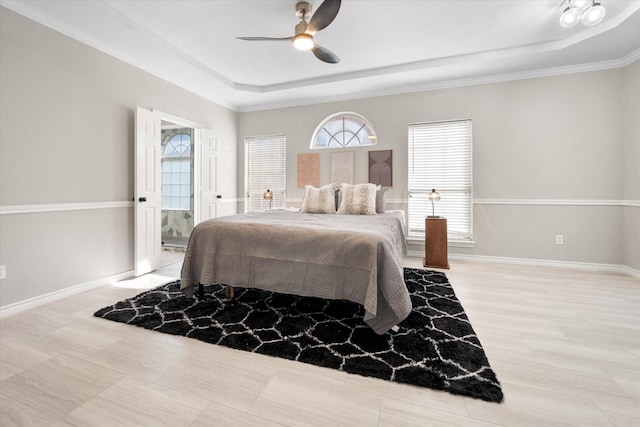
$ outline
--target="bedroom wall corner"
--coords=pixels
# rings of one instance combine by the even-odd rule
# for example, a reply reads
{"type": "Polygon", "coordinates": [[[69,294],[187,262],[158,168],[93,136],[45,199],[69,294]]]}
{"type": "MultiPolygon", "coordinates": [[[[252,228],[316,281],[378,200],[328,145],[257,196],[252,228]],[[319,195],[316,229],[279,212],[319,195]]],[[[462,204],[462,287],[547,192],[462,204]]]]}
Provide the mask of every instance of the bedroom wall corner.
{"type": "Polygon", "coordinates": [[[640,63],[640,59],[625,67],[625,95],[622,99],[625,104],[624,109],[624,196],[625,202],[623,218],[623,266],[640,272],[640,119],[640,63]]]}

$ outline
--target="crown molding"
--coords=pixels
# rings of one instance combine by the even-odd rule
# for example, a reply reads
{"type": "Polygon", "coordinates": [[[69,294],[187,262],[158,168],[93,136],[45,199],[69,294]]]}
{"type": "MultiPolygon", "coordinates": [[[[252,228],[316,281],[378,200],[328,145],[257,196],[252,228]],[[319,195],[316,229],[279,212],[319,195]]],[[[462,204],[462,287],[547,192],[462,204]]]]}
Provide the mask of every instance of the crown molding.
{"type": "Polygon", "coordinates": [[[287,101],[254,105],[246,107],[238,107],[235,111],[239,113],[263,111],[275,109],[313,105],[327,103],[407,94],[412,93],[476,86],[539,78],[559,76],[623,68],[640,59],[640,48],[621,59],[576,65],[531,70],[511,73],[491,74],[485,76],[463,79],[446,80],[414,85],[410,87],[380,89],[360,92],[352,94],[334,95],[323,97],[315,97],[311,100],[287,101]]]}
{"type": "MultiPolygon", "coordinates": [[[[270,84],[258,85],[238,82],[178,47],[174,42],[153,31],[142,23],[127,16],[106,2],[97,1],[90,4],[102,14],[110,17],[124,29],[140,36],[154,45],[163,47],[168,54],[198,73],[211,79],[214,84],[229,95],[235,91],[240,92],[262,94],[276,93],[305,87],[326,85],[378,77],[393,74],[399,77],[396,81],[401,81],[401,73],[412,72],[479,61],[485,62],[562,50],[599,35],[618,27],[640,9],[640,2],[631,2],[624,12],[608,21],[563,39],[534,44],[446,57],[428,59],[380,67],[270,84]]],[[[59,19],[47,15],[27,3],[14,0],[0,0],[0,4],[61,33],[163,79],[235,112],[248,112],[340,101],[476,85],[616,68],[625,66],[640,58],[640,49],[618,60],[501,74],[491,74],[474,78],[432,82],[417,85],[364,90],[350,94],[316,97],[285,101],[266,102],[261,105],[257,102],[247,106],[234,105],[233,96],[226,101],[224,95],[215,96],[215,91],[205,94],[190,81],[181,81],[161,71],[150,69],[138,58],[118,52],[106,43],[77,28],[70,27],[59,19]]]]}

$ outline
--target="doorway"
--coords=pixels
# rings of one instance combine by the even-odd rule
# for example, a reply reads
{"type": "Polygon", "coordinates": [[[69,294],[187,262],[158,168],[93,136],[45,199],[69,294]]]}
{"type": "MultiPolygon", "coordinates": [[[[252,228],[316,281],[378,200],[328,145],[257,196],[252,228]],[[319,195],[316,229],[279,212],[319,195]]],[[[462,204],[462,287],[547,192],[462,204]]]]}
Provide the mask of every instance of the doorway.
{"type": "Polygon", "coordinates": [[[189,237],[194,226],[195,203],[194,198],[194,147],[195,133],[193,128],[166,120],[161,120],[161,148],[162,152],[161,163],[162,178],[161,183],[162,200],[161,219],[161,240],[163,248],[176,250],[186,248],[189,237]]]}
{"type": "Polygon", "coordinates": [[[139,276],[154,270],[162,265],[163,241],[163,228],[166,236],[165,243],[173,248],[185,248],[194,226],[201,221],[236,212],[236,199],[224,200],[220,191],[220,182],[227,194],[236,194],[235,171],[236,149],[234,144],[219,144],[214,132],[197,123],[158,111],[137,107],[135,111],[134,158],[134,255],[135,275],[139,276]],[[224,164],[225,173],[223,181],[219,179],[219,163],[224,164]],[[172,166],[163,172],[162,163],[170,161],[172,166]],[[163,161],[165,149],[171,150],[163,161]],[[166,137],[163,144],[163,126],[166,137]],[[181,135],[171,142],[173,137],[181,135]],[[165,210],[168,214],[163,216],[165,210]]]}

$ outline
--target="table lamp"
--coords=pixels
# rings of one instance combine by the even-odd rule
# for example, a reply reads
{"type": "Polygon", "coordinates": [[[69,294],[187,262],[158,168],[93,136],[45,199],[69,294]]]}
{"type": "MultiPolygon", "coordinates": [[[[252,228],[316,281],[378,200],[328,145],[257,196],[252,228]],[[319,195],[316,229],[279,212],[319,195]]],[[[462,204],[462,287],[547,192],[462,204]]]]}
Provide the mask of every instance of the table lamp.
{"type": "Polygon", "coordinates": [[[433,190],[429,193],[429,200],[431,201],[432,207],[432,216],[427,216],[430,218],[439,218],[439,216],[435,216],[435,209],[434,202],[440,200],[440,194],[435,189],[431,189],[433,190]]]}

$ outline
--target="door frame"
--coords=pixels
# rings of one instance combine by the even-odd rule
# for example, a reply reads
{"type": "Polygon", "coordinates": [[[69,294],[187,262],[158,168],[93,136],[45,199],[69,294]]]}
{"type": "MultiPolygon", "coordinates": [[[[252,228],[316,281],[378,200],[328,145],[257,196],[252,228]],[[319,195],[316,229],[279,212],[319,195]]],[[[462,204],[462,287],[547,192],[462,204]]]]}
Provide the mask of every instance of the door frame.
{"type": "Polygon", "coordinates": [[[192,181],[193,179],[193,189],[194,199],[193,204],[194,226],[200,222],[201,215],[200,208],[201,172],[200,158],[201,156],[199,143],[201,136],[201,131],[204,127],[203,125],[184,118],[153,109],[151,110],[162,122],[162,120],[193,129],[194,135],[192,143],[193,147],[192,156],[193,154],[193,163],[194,167],[192,181]]]}
{"type": "MultiPolygon", "coordinates": [[[[139,191],[137,181],[140,174],[147,172],[144,162],[140,163],[137,153],[134,158],[134,268],[135,277],[155,270],[160,267],[162,262],[159,255],[161,251],[161,211],[162,179],[161,164],[156,165],[160,173],[154,173],[154,188],[160,188],[160,207],[153,222],[158,223],[153,232],[138,220],[139,197],[143,196],[139,191]],[[138,250],[142,247],[147,246],[152,242],[153,250],[149,253],[138,250]],[[156,229],[158,236],[149,236],[150,232],[156,234],[156,229]]],[[[138,111],[143,110],[145,114],[150,113],[155,127],[160,131],[162,120],[193,129],[194,133],[192,154],[194,166],[193,177],[193,190],[194,198],[193,205],[194,225],[198,223],[201,217],[200,206],[201,167],[200,162],[200,140],[201,130],[205,127],[198,123],[154,109],[149,110],[138,106],[135,113],[134,148],[136,154],[140,148],[140,144],[144,144],[144,138],[138,138],[145,133],[141,131],[141,124],[138,118],[138,111]]],[[[161,145],[161,138],[158,133],[157,142],[161,145]]],[[[161,163],[161,152],[157,159],[161,163]]]]}

